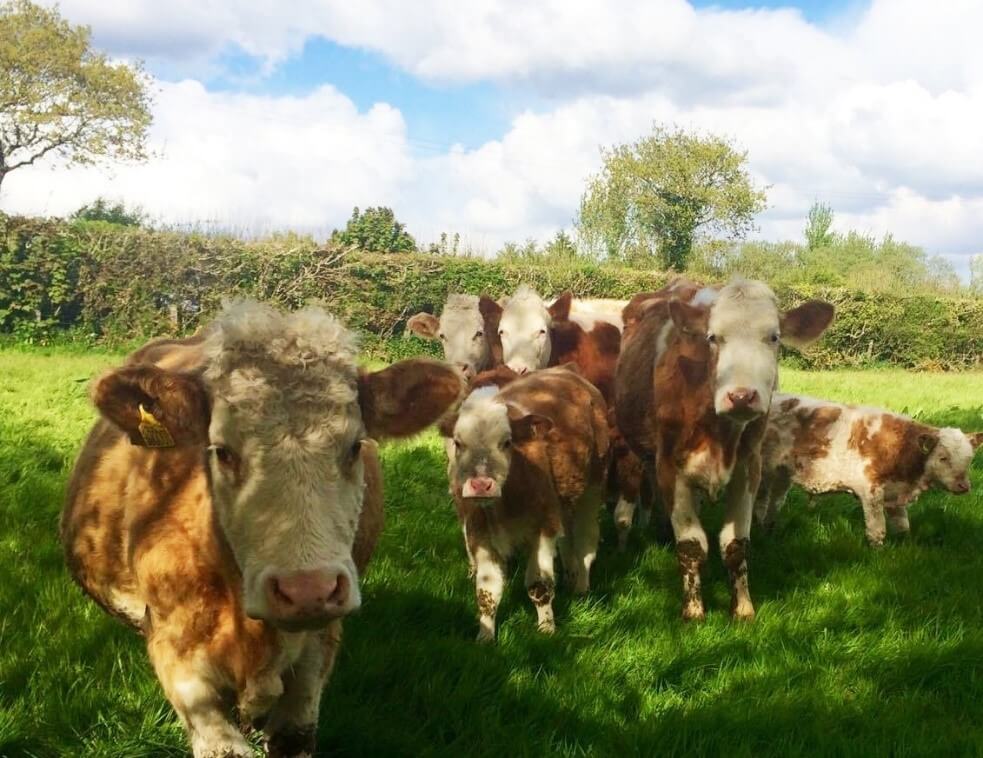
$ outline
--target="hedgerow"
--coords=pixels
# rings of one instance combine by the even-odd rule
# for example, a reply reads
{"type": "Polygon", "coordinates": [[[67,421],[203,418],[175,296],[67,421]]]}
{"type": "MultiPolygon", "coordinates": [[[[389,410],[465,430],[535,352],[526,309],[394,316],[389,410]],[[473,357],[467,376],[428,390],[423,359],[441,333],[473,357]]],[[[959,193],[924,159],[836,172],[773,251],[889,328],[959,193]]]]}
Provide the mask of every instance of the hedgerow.
{"type": "MultiPolygon", "coordinates": [[[[368,344],[388,355],[421,349],[420,342],[392,343],[390,338],[402,335],[407,318],[420,310],[438,312],[449,292],[485,293],[499,298],[524,281],[546,295],[569,289],[581,297],[627,298],[638,292],[659,288],[670,274],[574,260],[550,265],[415,253],[369,254],[320,245],[310,238],[287,235],[256,241],[184,232],[164,231],[81,220],[71,222],[0,216],[0,330],[23,342],[47,342],[69,329],[106,344],[126,344],[147,336],[190,333],[207,320],[227,297],[252,296],[289,307],[320,300],[347,323],[365,333],[368,344]]],[[[802,366],[821,367],[885,363],[908,367],[945,369],[978,367],[983,359],[983,299],[859,292],[838,288],[779,285],[775,290],[784,306],[812,297],[826,298],[837,306],[837,320],[817,346],[795,360],[802,366]]]]}

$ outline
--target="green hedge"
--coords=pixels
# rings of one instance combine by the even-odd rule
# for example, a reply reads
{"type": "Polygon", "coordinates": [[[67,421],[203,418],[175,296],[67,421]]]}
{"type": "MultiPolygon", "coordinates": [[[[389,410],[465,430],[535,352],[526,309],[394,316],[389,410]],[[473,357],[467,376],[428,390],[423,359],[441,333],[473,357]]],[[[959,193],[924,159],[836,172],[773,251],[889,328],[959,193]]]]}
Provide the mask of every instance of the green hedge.
{"type": "MultiPolygon", "coordinates": [[[[319,299],[352,326],[367,333],[369,346],[388,344],[387,353],[421,349],[416,341],[393,346],[385,340],[401,334],[407,318],[422,309],[437,313],[449,292],[487,293],[497,298],[525,282],[550,295],[568,289],[583,297],[627,298],[637,292],[657,288],[666,282],[668,274],[587,263],[547,266],[421,254],[368,254],[322,248],[309,239],[289,235],[254,243],[223,237],[116,226],[100,222],[67,222],[0,216],[0,330],[26,342],[55,339],[60,330],[72,329],[108,343],[128,343],[145,336],[191,332],[212,315],[224,297],[247,295],[292,307],[319,299]]],[[[837,320],[818,346],[797,359],[804,365],[820,367],[882,363],[924,368],[977,368],[983,360],[983,299],[867,294],[836,289],[788,287],[777,290],[785,305],[820,296],[837,304],[837,320]]]]}

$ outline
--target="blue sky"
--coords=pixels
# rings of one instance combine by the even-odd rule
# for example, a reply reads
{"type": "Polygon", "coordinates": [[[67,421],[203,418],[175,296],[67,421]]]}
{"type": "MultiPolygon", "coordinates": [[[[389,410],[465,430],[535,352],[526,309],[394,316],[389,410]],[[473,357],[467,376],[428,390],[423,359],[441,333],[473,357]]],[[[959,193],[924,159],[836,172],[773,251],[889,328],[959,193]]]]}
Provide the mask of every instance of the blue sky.
{"type": "Polygon", "coordinates": [[[114,57],[143,59],[157,81],[151,160],[144,164],[63,169],[49,165],[26,168],[4,184],[3,208],[30,213],[66,213],[102,194],[142,205],[153,217],[169,223],[207,223],[254,233],[289,228],[321,235],[344,223],[354,205],[390,205],[422,243],[457,232],[474,252],[490,254],[508,240],[546,239],[562,228],[570,229],[588,179],[600,169],[600,147],[636,140],[657,122],[726,136],[747,152],[751,177],[767,190],[769,208],[758,217],[757,238],[800,240],[808,209],[816,199],[833,204],[837,228],[910,241],[947,258],[965,277],[971,256],[983,252],[983,117],[983,1],[849,0],[799,2],[707,0],[483,0],[482,4],[437,0],[296,0],[282,13],[263,0],[130,0],[124,5],[97,0],[59,0],[59,9],[70,21],[91,26],[95,43],[114,57]]]}

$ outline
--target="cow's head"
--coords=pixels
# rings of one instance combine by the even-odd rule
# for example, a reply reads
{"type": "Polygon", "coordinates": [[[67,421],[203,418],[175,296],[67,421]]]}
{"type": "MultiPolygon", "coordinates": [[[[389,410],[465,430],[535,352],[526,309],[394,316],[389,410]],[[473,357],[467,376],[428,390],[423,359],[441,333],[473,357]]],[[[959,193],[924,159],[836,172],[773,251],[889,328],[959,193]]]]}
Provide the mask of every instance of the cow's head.
{"type": "Polygon", "coordinates": [[[668,306],[676,328],[693,339],[706,341],[709,360],[709,375],[716,413],[746,421],[768,412],[772,394],[777,387],[778,353],[779,343],[801,348],[819,338],[832,321],[834,310],[830,304],[815,300],[783,313],[779,310],[775,295],[767,285],[757,281],[735,280],[718,290],[707,288],[696,293],[689,302],[673,298],[668,306]]]}
{"type": "Polygon", "coordinates": [[[540,296],[526,285],[521,285],[505,304],[501,314],[499,329],[504,363],[520,374],[548,367],[551,355],[550,328],[555,320],[568,320],[572,298],[571,292],[564,292],[552,305],[547,306],[540,296]]]}
{"type": "Polygon", "coordinates": [[[497,397],[499,388],[495,386],[486,386],[473,391],[460,407],[457,417],[446,429],[452,436],[455,451],[449,470],[452,489],[458,496],[485,504],[500,498],[510,470],[514,448],[545,437],[553,423],[546,417],[530,413],[513,404],[507,404],[497,397]]]}
{"type": "MultiPolygon", "coordinates": [[[[438,419],[459,396],[461,381],[451,368],[430,360],[408,360],[374,373],[361,373],[356,365],[356,338],[332,316],[315,307],[285,315],[265,305],[248,302],[228,306],[205,341],[203,369],[192,373],[170,371],[150,364],[131,364],[110,373],[95,384],[94,401],[104,416],[124,430],[135,444],[150,447],[199,448],[205,460],[216,523],[242,571],[245,613],[285,629],[317,628],[360,607],[359,581],[351,552],[363,502],[364,478],[361,447],[364,439],[413,434],[438,419]]],[[[166,467],[166,448],[154,465],[166,467]]]]}
{"type": "Polygon", "coordinates": [[[920,436],[918,443],[922,452],[927,454],[926,463],[926,470],[931,482],[956,494],[967,494],[970,490],[969,469],[976,451],[983,443],[983,433],[967,434],[956,428],[944,428],[939,430],[937,435],[931,433],[920,436]]]}
{"type": "Polygon", "coordinates": [[[455,294],[449,297],[439,318],[429,313],[419,313],[408,319],[407,328],[419,337],[430,340],[439,340],[443,348],[445,360],[467,380],[489,367],[493,363],[492,347],[485,316],[479,306],[479,297],[470,295],[455,294]]]}

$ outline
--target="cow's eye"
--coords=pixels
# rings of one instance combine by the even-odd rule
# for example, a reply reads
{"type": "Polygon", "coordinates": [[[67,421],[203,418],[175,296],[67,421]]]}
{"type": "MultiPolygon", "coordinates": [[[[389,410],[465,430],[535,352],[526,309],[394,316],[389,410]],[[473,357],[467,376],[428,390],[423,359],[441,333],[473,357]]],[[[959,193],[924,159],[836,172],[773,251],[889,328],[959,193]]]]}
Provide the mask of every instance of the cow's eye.
{"type": "Polygon", "coordinates": [[[708,333],[706,337],[707,342],[711,344],[716,344],[717,342],[717,337],[716,335],[712,333],[708,333]]]}
{"type": "Polygon", "coordinates": [[[212,445],[210,449],[215,457],[216,461],[222,466],[228,468],[233,468],[237,466],[238,460],[238,456],[229,448],[223,445],[212,445]]]}
{"type": "Polygon", "coordinates": [[[505,335],[505,331],[502,329],[501,328],[498,332],[498,336],[500,337],[504,337],[505,335]]]}
{"type": "Polygon", "coordinates": [[[442,333],[438,335],[439,340],[444,341],[446,341],[446,335],[442,333]]]}
{"type": "Polygon", "coordinates": [[[773,344],[777,344],[780,340],[780,335],[776,332],[777,333],[772,333],[769,338],[770,342],[773,344]]]}
{"type": "Polygon", "coordinates": [[[475,339],[479,339],[483,337],[484,336],[484,332],[480,330],[475,333],[474,338],[475,339]]]}
{"type": "Polygon", "coordinates": [[[543,336],[547,333],[546,329],[541,329],[538,333],[539,336],[543,336]]]}
{"type": "Polygon", "coordinates": [[[455,450],[459,452],[464,449],[464,444],[458,439],[454,439],[454,442],[455,450]]]}
{"type": "Polygon", "coordinates": [[[360,453],[362,446],[362,440],[360,439],[354,442],[351,447],[350,452],[350,458],[353,460],[357,459],[360,453]]]}
{"type": "Polygon", "coordinates": [[[512,445],[512,440],[510,439],[506,439],[502,441],[501,446],[502,449],[505,450],[509,449],[512,445]]]}

